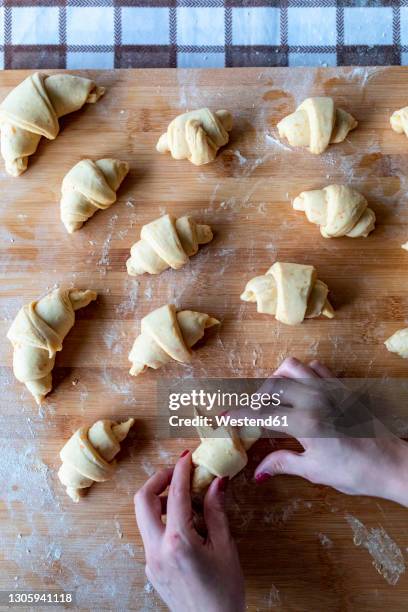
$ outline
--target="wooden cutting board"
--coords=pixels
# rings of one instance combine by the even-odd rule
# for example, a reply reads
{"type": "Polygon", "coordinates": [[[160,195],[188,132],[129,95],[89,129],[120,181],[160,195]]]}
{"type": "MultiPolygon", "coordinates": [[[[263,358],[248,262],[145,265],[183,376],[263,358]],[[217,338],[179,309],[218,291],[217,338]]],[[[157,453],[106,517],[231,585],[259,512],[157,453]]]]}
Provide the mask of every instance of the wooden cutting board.
{"type": "MultiPolygon", "coordinates": [[[[0,589],[76,588],[80,609],[162,610],[144,575],[144,554],[133,514],[132,495],[155,469],[172,463],[184,448],[194,448],[195,441],[151,439],[156,415],[156,384],[159,377],[258,377],[268,375],[289,354],[307,360],[318,357],[342,376],[365,377],[406,376],[407,362],[385,351],[384,340],[408,321],[408,255],[399,246],[408,239],[408,140],[390,130],[390,113],[408,103],[408,70],[403,68],[328,69],[138,70],[84,73],[108,88],[103,100],[61,120],[62,131],[55,142],[42,141],[25,174],[16,180],[0,172],[1,257],[0,356],[2,391],[0,458],[0,589]],[[25,388],[14,379],[11,368],[12,350],[4,336],[19,307],[58,284],[95,289],[100,299],[78,313],[76,326],[68,336],[54,371],[55,388],[39,412],[25,388]],[[207,312],[223,321],[221,327],[197,352],[190,368],[171,364],[164,373],[150,372],[135,380],[128,375],[128,354],[143,315],[166,302],[207,312]],[[301,327],[289,328],[238,300],[248,278],[266,271],[276,259],[316,265],[321,279],[328,283],[337,318],[306,321],[301,327]],[[78,506],[70,503],[56,478],[59,448],[77,427],[100,418],[123,418],[135,416],[137,423],[123,450],[116,479],[95,486],[78,506]],[[214,228],[216,238],[183,269],[137,280],[126,275],[125,260],[143,225],[166,211],[178,215],[191,213],[214,228]],[[67,234],[58,217],[61,178],[80,158],[110,156],[128,161],[132,169],[114,206],[98,214],[73,236],[67,234]],[[303,215],[292,210],[291,201],[300,191],[346,181],[363,192],[377,214],[377,229],[369,238],[325,240],[303,215]],[[202,106],[231,109],[235,122],[230,141],[215,163],[198,168],[185,161],[177,162],[156,152],[155,142],[176,114],[202,106]],[[309,95],[329,95],[359,120],[359,128],[319,158],[279,143],[275,124],[309,95]]],[[[228,508],[246,576],[249,610],[324,611],[403,609],[408,597],[406,511],[392,503],[366,498],[352,498],[294,477],[278,477],[259,487],[250,481],[255,464],[271,447],[262,442],[253,450],[250,466],[233,482],[228,497],[228,508]]],[[[29,73],[11,71],[0,73],[0,99],[29,73]]]]}

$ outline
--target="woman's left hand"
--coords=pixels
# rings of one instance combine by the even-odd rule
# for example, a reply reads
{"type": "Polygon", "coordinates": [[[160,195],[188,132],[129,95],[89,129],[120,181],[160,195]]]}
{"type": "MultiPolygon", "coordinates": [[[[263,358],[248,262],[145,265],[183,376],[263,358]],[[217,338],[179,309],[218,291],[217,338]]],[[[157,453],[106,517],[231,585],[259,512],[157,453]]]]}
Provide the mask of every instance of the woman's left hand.
{"type": "Polygon", "coordinates": [[[147,577],[172,612],[242,612],[245,607],[244,581],[235,543],[231,536],[224,508],[224,496],[228,479],[215,479],[207,491],[204,501],[204,518],[208,532],[205,538],[199,535],[194,526],[190,484],[192,463],[190,452],[185,452],[179,459],[174,469],[162,470],[153,475],[135,495],[135,507],[136,517],[145,548],[147,577]],[[168,498],[161,496],[169,485],[168,498]],[[162,521],[162,514],[167,514],[166,526],[162,521]]]}

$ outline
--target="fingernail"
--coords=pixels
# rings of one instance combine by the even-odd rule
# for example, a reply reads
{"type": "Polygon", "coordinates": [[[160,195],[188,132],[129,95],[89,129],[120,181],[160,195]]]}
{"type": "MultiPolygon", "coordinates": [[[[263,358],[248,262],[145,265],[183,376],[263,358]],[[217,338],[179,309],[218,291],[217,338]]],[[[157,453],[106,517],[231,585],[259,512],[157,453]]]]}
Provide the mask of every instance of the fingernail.
{"type": "Polygon", "coordinates": [[[218,484],[218,490],[221,492],[225,492],[226,488],[227,489],[229,481],[229,479],[227,476],[219,479],[218,484]]]}
{"type": "Polygon", "coordinates": [[[180,457],[181,458],[185,456],[189,453],[189,449],[184,450],[181,454],[180,457]]]}
{"type": "Polygon", "coordinates": [[[260,473],[255,476],[255,479],[258,484],[259,483],[265,482],[267,480],[271,477],[271,475],[267,473],[260,473]]]}

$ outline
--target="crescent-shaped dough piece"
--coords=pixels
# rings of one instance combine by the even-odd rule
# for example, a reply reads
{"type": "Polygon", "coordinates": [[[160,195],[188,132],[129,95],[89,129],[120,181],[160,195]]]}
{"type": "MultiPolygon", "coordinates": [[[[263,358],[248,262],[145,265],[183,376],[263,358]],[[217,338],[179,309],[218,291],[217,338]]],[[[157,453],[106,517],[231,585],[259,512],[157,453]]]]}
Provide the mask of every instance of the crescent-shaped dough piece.
{"type": "Polygon", "coordinates": [[[186,216],[175,219],[172,215],[167,214],[142,227],[140,240],[131,247],[131,256],[126,262],[128,274],[134,276],[145,273],[158,274],[168,268],[179,269],[194,255],[198,252],[199,245],[208,243],[212,240],[213,236],[210,226],[197,224],[192,217],[186,216]]]}
{"type": "Polygon", "coordinates": [[[232,128],[232,117],[229,111],[221,110],[213,112],[206,108],[185,113],[176,117],[169,125],[166,132],[159,139],[156,148],[160,153],[170,152],[173,158],[178,160],[187,159],[195,165],[202,165],[213,161],[216,157],[218,149],[229,142],[229,133],[232,128]]]}
{"type": "Polygon", "coordinates": [[[76,431],[60,451],[60,456],[62,463],[58,473],[59,480],[66,488],[66,492],[74,502],[78,502],[85,489],[91,487],[94,482],[102,482],[111,478],[114,472],[115,466],[114,458],[120,451],[120,444],[127,436],[130,429],[134,424],[135,420],[131,418],[119,424],[110,420],[100,420],[90,427],[82,427],[76,431]]]}
{"type": "Polygon", "coordinates": [[[408,137],[408,105],[394,112],[390,118],[391,128],[396,132],[400,134],[406,133],[404,134],[408,137]]]}
{"type": "Polygon", "coordinates": [[[25,384],[39,405],[52,388],[52,377],[51,373],[54,366],[56,352],[61,351],[64,339],[75,323],[75,311],[86,306],[97,297],[96,292],[89,290],[82,290],[74,289],[56,289],[37,301],[32,302],[22,307],[15,318],[7,334],[14,348],[13,359],[13,370],[17,379],[25,384]]]}
{"type": "Polygon", "coordinates": [[[314,266],[292,263],[275,262],[264,276],[255,277],[248,282],[244,292],[241,296],[241,300],[251,302],[257,302],[257,312],[275,315],[276,319],[288,325],[295,325],[301,323],[306,318],[312,318],[323,315],[329,318],[334,318],[334,311],[327,298],[328,288],[325,283],[317,279],[316,271],[314,266]]]}
{"type": "Polygon", "coordinates": [[[80,160],[65,176],[62,183],[62,197],[60,206],[61,214],[61,219],[68,232],[72,233],[80,228],[99,209],[107,210],[116,200],[116,192],[129,171],[129,165],[125,162],[110,158],[94,161],[88,159],[80,160]]]}
{"type": "Polygon", "coordinates": [[[159,369],[173,359],[182,363],[188,363],[191,359],[191,347],[203,337],[205,329],[220,324],[218,320],[204,313],[187,310],[176,312],[175,305],[165,305],[153,311],[141,320],[141,333],[136,339],[129,355],[132,366],[130,370],[130,375],[137,376],[148,368],[159,369]]]}
{"type": "Polygon", "coordinates": [[[353,237],[366,237],[375,227],[375,212],[368,207],[367,199],[357,191],[347,186],[341,185],[330,185],[322,189],[302,192],[293,202],[293,208],[300,211],[304,211],[308,220],[312,223],[319,225],[322,236],[326,238],[344,236],[353,237]]]}
{"type": "Polygon", "coordinates": [[[343,110],[335,108],[333,99],[329,97],[313,97],[304,100],[294,113],[290,114],[278,123],[277,127],[280,138],[286,138],[291,146],[297,146],[308,147],[310,152],[316,154],[322,153],[330,144],[342,142],[350,131],[356,128],[358,123],[350,114],[343,110]]]}
{"type": "Polygon", "coordinates": [[[95,103],[105,92],[104,87],[97,87],[94,81],[86,78],[65,74],[46,75],[37,72],[29,76],[10,92],[0,106],[1,148],[1,152],[5,162],[7,172],[13,176],[19,176],[27,169],[28,157],[34,153],[42,136],[51,140],[55,139],[59,132],[59,118],[65,115],[78,110],[86,103],[95,103]]]}
{"type": "Polygon", "coordinates": [[[408,328],[403,328],[396,332],[390,337],[384,343],[388,351],[392,352],[397,354],[403,358],[408,358],[408,328]]]}
{"type": "Polygon", "coordinates": [[[209,427],[201,427],[197,429],[200,435],[201,443],[192,454],[192,460],[195,467],[192,480],[192,496],[201,497],[215,477],[227,477],[231,479],[245,467],[248,460],[246,451],[261,437],[261,428],[244,428],[220,427],[215,430],[209,427]]]}

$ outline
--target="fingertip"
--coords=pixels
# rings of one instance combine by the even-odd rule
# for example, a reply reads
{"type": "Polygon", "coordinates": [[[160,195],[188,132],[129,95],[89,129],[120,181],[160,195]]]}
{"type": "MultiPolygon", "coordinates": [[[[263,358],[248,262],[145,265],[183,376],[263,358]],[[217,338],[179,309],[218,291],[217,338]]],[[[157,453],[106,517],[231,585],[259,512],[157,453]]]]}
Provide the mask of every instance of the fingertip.
{"type": "Polygon", "coordinates": [[[224,476],[226,477],[218,478],[217,479],[217,491],[220,493],[225,493],[225,492],[227,489],[229,484],[229,480],[230,480],[228,476],[224,476]]]}
{"type": "Polygon", "coordinates": [[[207,490],[206,495],[207,500],[213,498],[218,498],[224,495],[229,483],[229,477],[216,477],[211,483],[207,490]]]}
{"type": "Polygon", "coordinates": [[[290,356],[286,358],[283,363],[286,363],[286,365],[298,365],[301,363],[299,359],[294,356],[290,356]]]}
{"type": "MultiPolygon", "coordinates": [[[[269,474],[267,475],[272,476],[270,469],[271,462],[272,462],[278,451],[272,451],[272,452],[262,459],[262,460],[257,466],[254,473],[254,479],[258,482],[258,478],[264,474],[269,474]]],[[[261,479],[261,483],[264,479],[261,479]]]]}
{"type": "Polygon", "coordinates": [[[216,477],[218,478],[214,478],[210,484],[206,492],[205,497],[209,496],[210,497],[217,494],[218,490],[218,485],[220,478],[216,477]]]}
{"type": "Polygon", "coordinates": [[[257,467],[254,472],[254,473],[253,477],[255,481],[258,481],[258,478],[266,471],[262,466],[262,461],[257,467]]]}
{"type": "Polygon", "coordinates": [[[133,497],[133,499],[135,510],[139,505],[143,505],[142,504],[146,498],[146,490],[144,486],[141,487],[141,488],[136,491],[133,497]]]}
{"type": "Polygon", "coordinates": [[[335,378],[335,376],[333,372],[318,360],[314,358],[309,364],[309,366],[319,377],[324,378],[335,378]]]}
{"type": "Polygon", "coordinates": [[[228,487],[229,481],[230,480],[228,476],[224,476],[226,477],[218,477],[213,480],[209,488],[210,494],[213,495],[217,495],[224,494],[228,487]]]}
{"type": "Polygon", "coordinates": [[[282,368],[283,369],[287,368],[289,370],[297,367],[303,363],[300,360],[293,356],[290,356],[286,358],[285,359],[279,367],[278,369],[282,368]]]}
{"type": "Polygon", "coordinates": [[[275,371],[274,374],[275,376],[279,376],[282,372],[289,371],[289,372],[300,365],[301,363],[297,358],[293,356],[289,356],[284,359],[275,371]]]}
{"type": "Polygon", "coordinates": [[[183,451],[177,460],[175,465],[173,469],[175,472],[179,472],[179,470],[183,471],[189,466],[191,470],[192,456],[192,454],[190,450],[186,449],[187,450],[183,451]]]}

